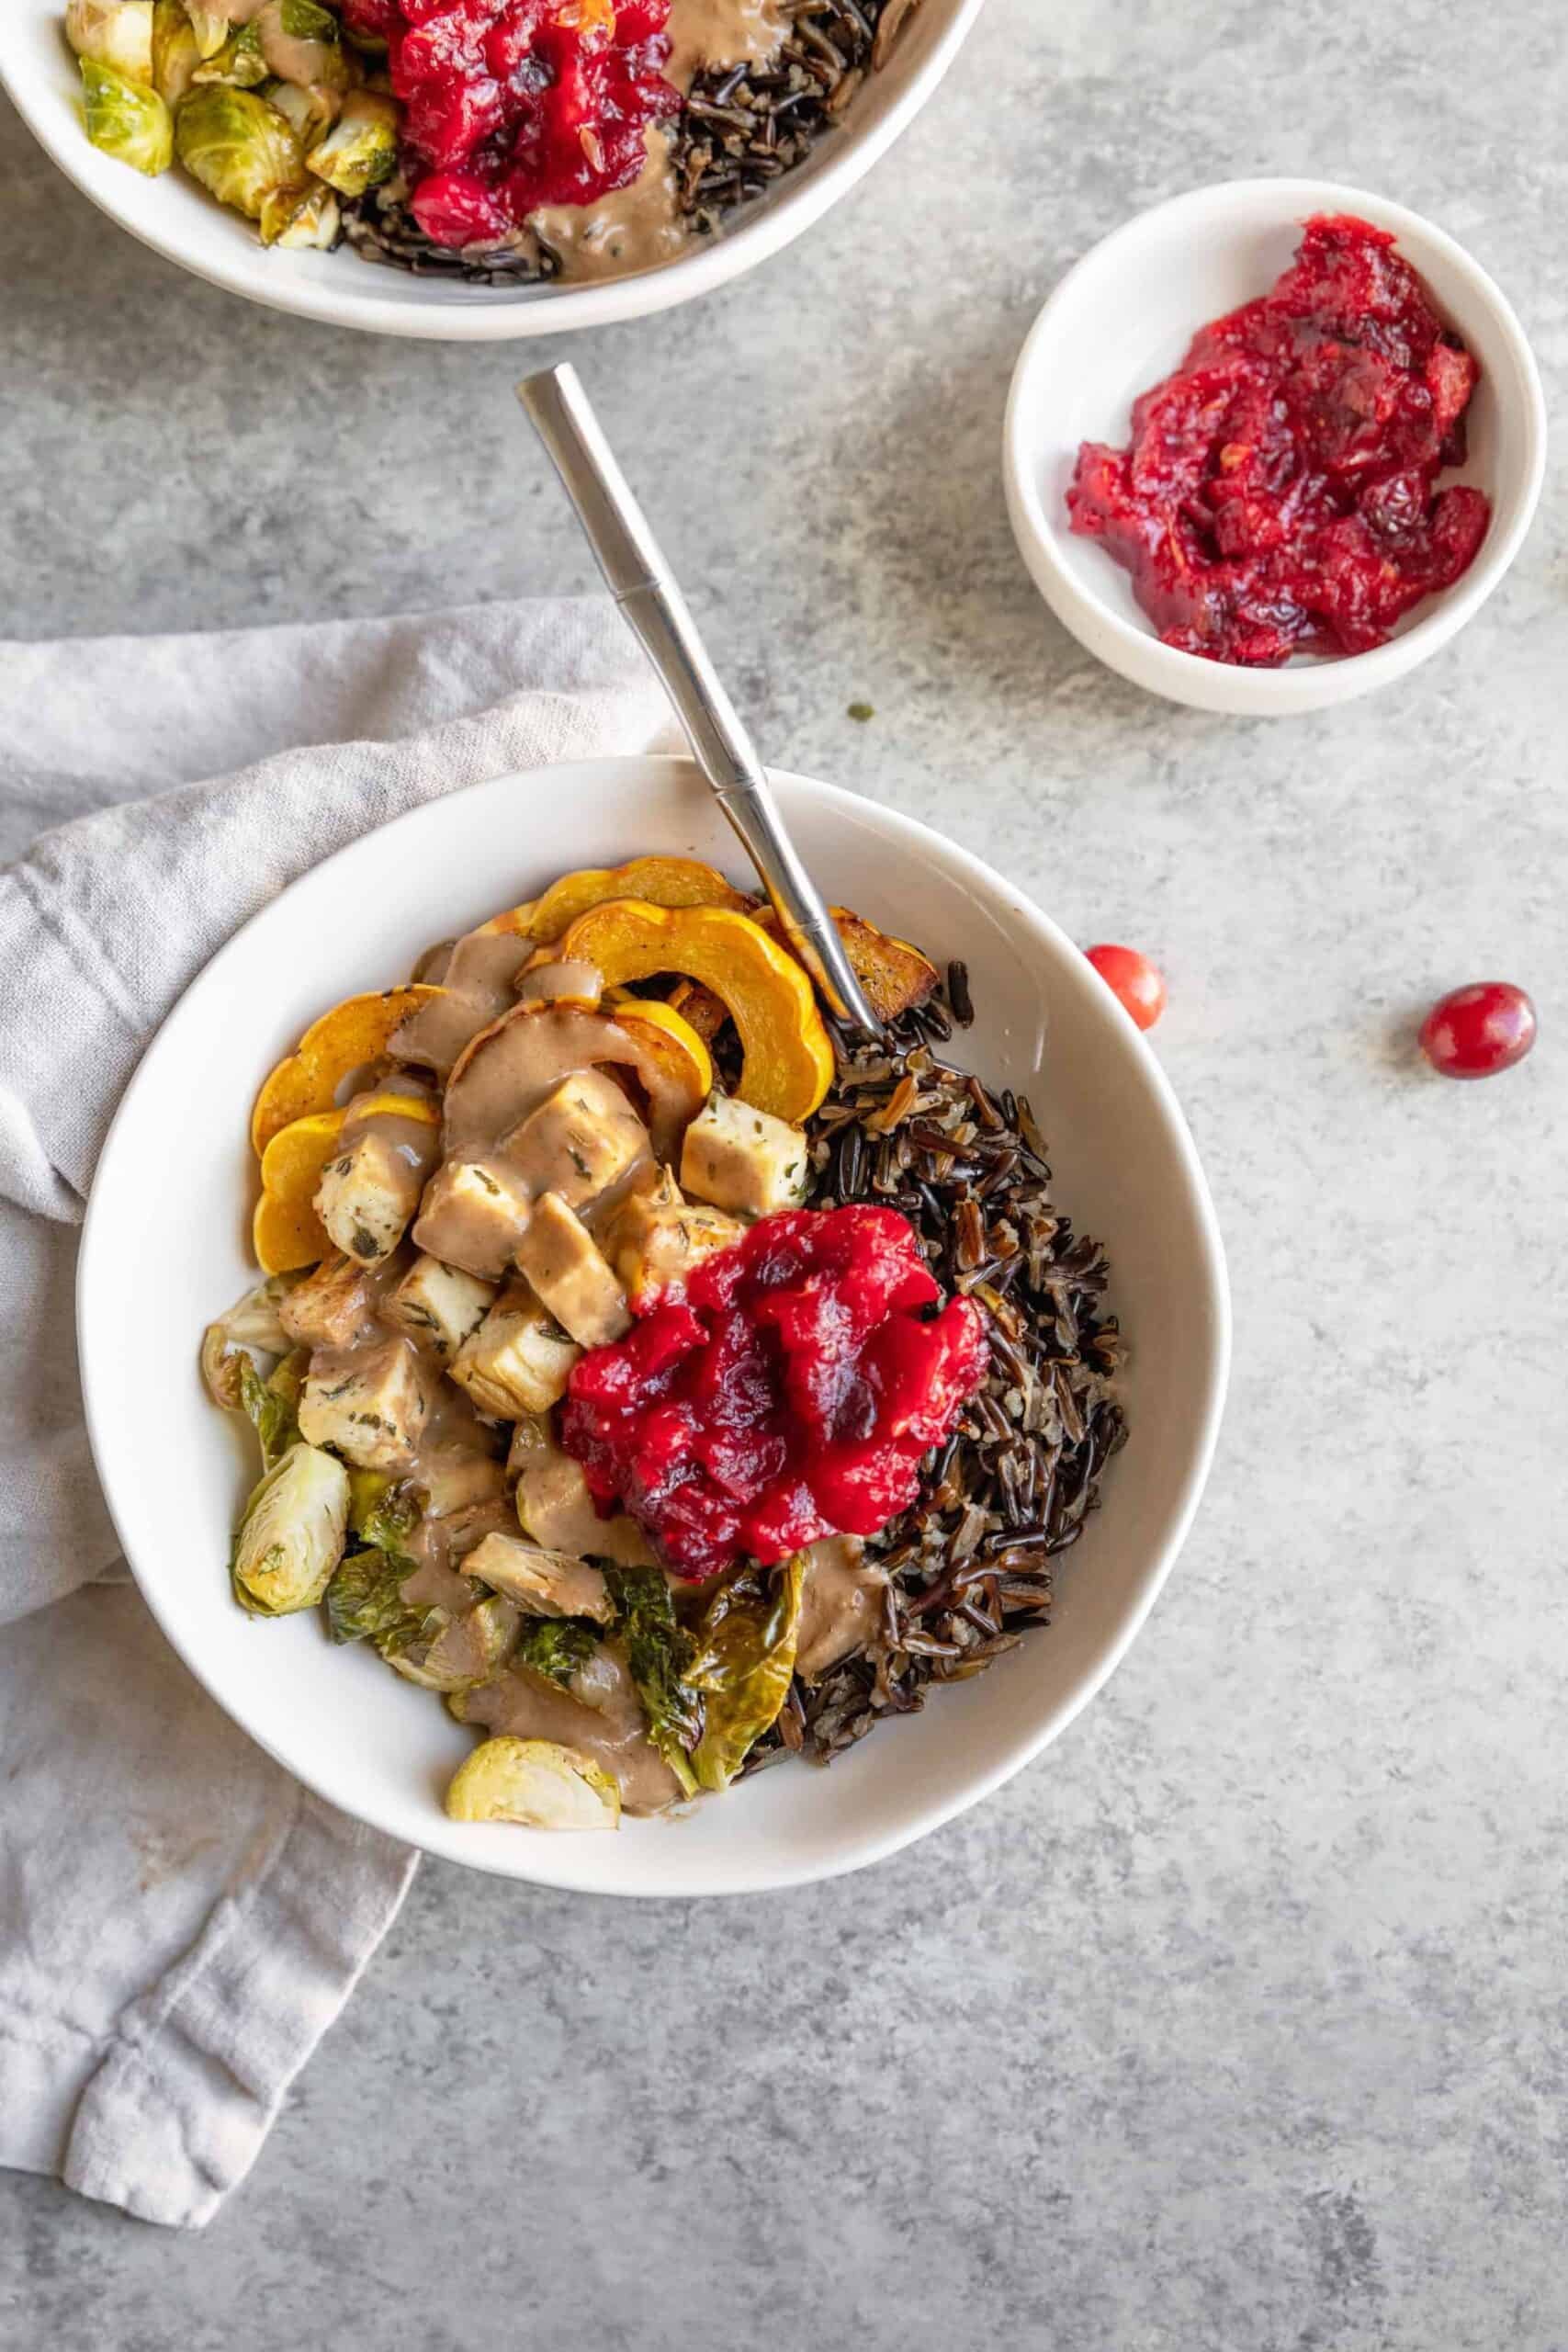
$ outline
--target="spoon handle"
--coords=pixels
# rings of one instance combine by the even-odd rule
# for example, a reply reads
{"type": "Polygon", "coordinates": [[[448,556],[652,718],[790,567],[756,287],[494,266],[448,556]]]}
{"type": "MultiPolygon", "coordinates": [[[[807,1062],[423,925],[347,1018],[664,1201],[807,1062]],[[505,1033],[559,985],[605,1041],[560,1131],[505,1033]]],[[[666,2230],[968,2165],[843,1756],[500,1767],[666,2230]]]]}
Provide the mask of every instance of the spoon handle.
{"type": "Polygon", "coordinates": [[[757,752],[699,637],[686,602],[612,450],[573,367],[564,363],[524,379],[516,390],[568,492],[612,593],[667,691],[699,764],[728,821],[748,851],[788,937],[838,1016],[878,1039],[884,1027],[866,1000],[823,901],[790,839],[757,752]]]}

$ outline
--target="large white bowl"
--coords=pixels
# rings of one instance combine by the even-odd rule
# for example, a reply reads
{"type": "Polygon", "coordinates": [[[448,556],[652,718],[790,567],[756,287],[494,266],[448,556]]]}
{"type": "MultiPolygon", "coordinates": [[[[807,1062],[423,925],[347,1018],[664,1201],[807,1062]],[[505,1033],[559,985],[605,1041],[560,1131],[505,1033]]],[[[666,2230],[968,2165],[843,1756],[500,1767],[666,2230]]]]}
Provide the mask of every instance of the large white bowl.
{"type": "Polygon", "coordinates": [[[280,310],[333,324],[426,339],[500,341],[609,323],[655,312],[718,288],[784,248],[850,190],[892,144],[931,96],[977,16],[984,0],[921,0],[882,73],[870,76],[839,125],[818,141],[811,155],[722,236],[696,242],[685,255],[664,268],[602,284],[519,288],[468,288],[365,263],[345,248],[332,254],[262,250],[249,223],[216,204],[177,167],[152,181],[92,148],[81,126],[79,74],[62,34],[64,0],[0,0],[0,78],[25,120],[56,164],[105,212],[156,251],[218,287],[280,310]]]}
{"type": "Polygon", "coordinates": [[[820,784],[778,775],[779,798],[807,862],[837,900],[969,967],[978,1020],[959,1040],[964,1059],[996,1082],[1029,1091],[1049,1140],[1060,1199],[1080,1227],[1106,1239],[1132,1357],[1126,1394],[1133,1435],[1107,1474],[1103,1509],[1062,1564],[1057,1618],[979,1679],[934,1693],[923,1714],[883,1726],[829,1770],[784,1763],[681,1820],[628,1821],[615,1837],[453,1825],[440,1810],[444,1781],[472,1743],[430,1695],[400,1683],[369,1655],[328,1645],[315,1615],[260,1623],[235,1608],[224,1572],[233,1516],[254,1469],[246,1430],[207,1402],[196,1368],[200,1329],[252,1280],[246,1231],[254,1173],[246,1134],[257,1082],[324,1005],[404,975],[419,949],[535,892],[562,871],[648,851],[694,854],[735,867],[735,845],[696,771],[679,759],[589,762],[475,786],[399,820],[334,856],[272,902],[215,957],[172,1014],[142,1062],[107,1140],[89,1207],[80,1261],[78,1323],[88,1422],[105,1493],[141,1587],[172,1643],[232,1718],[300,1779],[343,1809],[441,1856],[503,1875],[603,1894],[685,1895],[765,1890],[844,1871],[888,1854],[974,1803],[1034,1756],[1097,1691],[1141,1625],[1185,1535],[1207,1473],[1227,1374],[1229,1315],[1221,1243],[1191,1140],[1157,1060],[1072,943],[998,875],[915,821],[820,784]]]}
{"type": "Polygon", "coordinates": [[[1527,533],[1544,478],[1546,412],[1537,365],[1515,313],[1492,278],[1449,234],[1404,207],[1351,187],[1299,178],[1225,183],[1180,196],[1131,220],[1080,259],[1050,297],[1023,346],[1012,384],[1004,433],[1004,471],[1010,513],[1021,555],[1052,611],[1093,654],[1133,683],[1183,705],[1235,715],[1285,715],[1345,701],[1404,676],[1453,637],[1499,583],[1527,533]],[[1129,574],[1094,540],[1072,535],[1065,500],[1081,440],[1125,444],[1134,398],[1175,368],[1199,326],[1268,291],[1292,257],[1303,221],[1314,213],[1351,213],[1390,232],[1483,371],[1470,410],[1469,463],[1443,479],[1476,484],[1492,499],[1492,525],[1472,566],[1453,586],[1410,613],[1385,646],[1348,658],[1300,658],[1277,670],[1244,670],[1163,645],[1134,599],[1129,574]]]}

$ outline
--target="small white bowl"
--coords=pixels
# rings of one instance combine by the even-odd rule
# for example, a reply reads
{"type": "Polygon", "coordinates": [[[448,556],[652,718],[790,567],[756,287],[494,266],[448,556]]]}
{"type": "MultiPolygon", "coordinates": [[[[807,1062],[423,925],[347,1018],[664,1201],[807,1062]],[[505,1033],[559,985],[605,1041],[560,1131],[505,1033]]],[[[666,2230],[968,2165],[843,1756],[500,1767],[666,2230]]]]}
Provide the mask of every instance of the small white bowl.
{"type": "Polygon", "coordinates": [[[977,17],[984,0],[920,0],[882,72],[869,77],[838,125],[821,139],[807,158],[721,235],[697,240],[680,259],[660,269],[603,283],[507,288],[472,287],[366,263],[344,246],[331,254],[262,249],[250,224],[215,202],[177,166],[152,181],[92,147],[81,125],[79,73],[62,38],[63,0],[0,0],[0,79],[27,124],[54,162],[103,211],[154,250],[213,285],[275,309],[323,322],[421,339],[495,342],[608,324],[655,312],[713,290],[781,250],[829,209],[886,152],[931,96],[977,17]]]}
{"type": "Polygon", "coordinates": [[[1108,1469],[1101,1509],[1059,1566],[1056,1619],[978,1679],[934,1691],[921,1714],[884,1725],[826,1772],[790,1760],[680,1819],[627,1821],[616,1836],[561,1835],[447,1820],[441,1791],[472,1742],[436,1702],[358,1650],[332,1648],[314,1614],[258,1623],[233,1605],[225,1571],[232,1520],[255,1468],[246,1432],[206,1400],[196,1366],[201,1327],[254,1280],[246,1227],[254,1177],[247,1119],[257,1082],[323,1005],[404,973],[421,948],[536,891],[568,868],[615,863],[638,851],[695,854],[734,868],[736,845],[711,794],[688,761],[650,758],[588,762],[479,785],[402,817],[329,859],[269,904],[201,971],[145,1056],[106,1141],[85,1223],[78,1278],[78,1340],[89,1428],[101,1480],[128,1558],[164,1633],[220,1705],[286,1767],[336,1806],[446,1859],[505,1876],[601,1894],[664,1896],[750,1892],[806,1883],[874,1861],[939,1826],[1000,1784],[1064,1728],[1101,1686],[1148,1614],[1198,1505],[1214,1442],[1229,1363],[1229,1305],[1221,1244],[1193,1144],[1157,1059],[1077,948],[1000,876],[912,820],[820,784],[775,775],[780,802],[806,863],[833,899],[969,967],[977,1021],[953,1047],[967,1067],[1032,1095],[1066,1212],[1106,1243],[1130,1357],[1124,1390],[1131,1439],[1108,1469]]]}
{"type": "Polygon", "coordinates": [[[1004,430],[1004,469],[1010,514],[1022,557],[1052,611],[1089,650],[1130,681],[1181,704],[1232,715],[1264,716],[1308,710],[1348,700],[1406,674],[1453,636],[1497,585],[1521,544],[1537,503],[1545,468],[1546,414],[1538,368],[1513,310],[1490,277],[1444,232],[1397,204],[1338,184],[1282,178],[1232,182],[1183,195],[1137,217],[1091,250],[1057,286],[1025,342],[1013,379],[1004,430]],[[1302,223],[1314,213],[1354,214],[1394,233],[1401,253],[1424,278],[1438,310],[1480,362],[1482,376],[1469,413],[1469,460],[1462,471],[1442,477],[1483,489],[1494,506],[1490,530],[1472,567],[1451,588],[1415,608],[1385,646],[1352,657],[1299,659],[1276,671],[1250,670],[1213,662],[1163,645],[1135,602],[1129,575],[1096,541],[1071,535],[1065,498],[1082,440],[1125,444],[1134,398],[1171,371],[1201,325],[1268,291],[1292,257],[1302,223]]]}

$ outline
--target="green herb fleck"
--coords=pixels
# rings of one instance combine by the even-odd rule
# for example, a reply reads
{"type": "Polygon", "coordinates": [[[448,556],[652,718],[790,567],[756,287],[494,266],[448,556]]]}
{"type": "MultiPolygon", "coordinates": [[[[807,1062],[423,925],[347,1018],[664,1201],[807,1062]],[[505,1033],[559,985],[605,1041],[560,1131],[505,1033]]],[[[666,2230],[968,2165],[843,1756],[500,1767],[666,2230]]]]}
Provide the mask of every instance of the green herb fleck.
{"type": "Polygon", "coordinates": [[[848,705],[847,717],[859,723],[867,723],[874,718],[875,714],[874,706],[864,700],[857,700],[848,705]]]}

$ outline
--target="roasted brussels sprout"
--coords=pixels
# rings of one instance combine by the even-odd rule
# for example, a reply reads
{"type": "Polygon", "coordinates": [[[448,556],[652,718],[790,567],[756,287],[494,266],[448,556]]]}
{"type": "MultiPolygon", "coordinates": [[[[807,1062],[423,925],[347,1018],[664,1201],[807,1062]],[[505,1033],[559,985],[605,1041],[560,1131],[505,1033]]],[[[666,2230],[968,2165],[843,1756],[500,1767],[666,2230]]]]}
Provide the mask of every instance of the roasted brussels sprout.
{"type": "Polygon", "coordinates": [[[390,1553],[403,1555],[421,1517],[419,1498],[411,1487],[383,1473],[350,1467],[351,1507],[349,1530],[361,1544],[390,1553]]]}
{"type": "Polygon", "coordinates": [[[313,1607],[322,1597],[343,1552],[349,1508],[348,1476],[341,1462],[320,1450],[299,1443],[274,1464],[252,1494],[235,1538],[231,1566],[235,1596],[251,1613],[274,1616],[313,1607]]]}
{"type": "Polygon", "coordinates": [[[174,107],[188,93],[202,55],[182,0],[155,0],[152,22],[152,82],[167,107],[174,107]]]}
{"type": "Polygon", "coordinates": [[[472,1688],[491,1679],[506,1659],[518,1636],[520,1616],[511,1601],[493,1595],[455,1617],[441,1610],[430,1611],[420,1640],[404,1649],[384,1651],[389,1662],[402,1678],[432,1690],[452,1692],[472,1688]]]}
{"type": "Polygon", "coordinates": [[[775,1722],[787,1697],[794,1670],[804,1586],[805,1555],[796,1554],[770,1579],[770,1573],[747,1566],[727,1577],[710,1601],[696,1637],[695,1652],[684,1667],[684,1679],[704,1696],[704,1727],[692,1759],[699,1786],[709,1791],[724,1790],[734,1780],[755,1741],[775,1722]]]}
{"type": "Polygon", "coordinates": [[[254,19],[262,47],[272,72],[286,81],[302,86],[319,85],[344,91],[357,73],[343,49],[336,17],[311,0],[265,0],[254,19]]]}
{"type": "Polygon", "coordinates": [[[604,1571],[616,1611],[616,1629],[626,1644],[627,1666],[642,1704],[651,1741],[689,1797],[698,1786],[692,1756],[704,1729],[704,1704],[687,1679],[685,1669],[693,1649],[692,1638],[678,1623],[666,1577],[660,1567],[631,1567],[606,1564],[604,1571]]]}
{"type": "Polygon", "coordinates": [[[511,1663],[525,1668],[564,1689],[592,1655],[601,1638],[600,1629],[583,1619],[531,1619],[525,1620],[511,1663]]]}
{"type": "Polygon", "coordinates": [[[288,189],[276,191],[265,200],[258,225],[263,244],[276,244],[286,249],[331,249],[336,243],[341,231],[341,211],[337,198],[331,189],[318,182],[303,192],[288,189]]]}
{"type": "Polygon", "coordinates": [[[323,139],[337,119],[343,102],[341,94],[321,85],[302,86],[274,77],[262,85],[261,95],[290,125],[306,151],[323,139]]]}
{"type": "Polygon", "coordinates": [[[262,46],[258,24],[254,20],[235,28],[232,33],[220,49],[196,67],[191,79],[196,86],[223,85],[247,89],[257,87],[268,78],[269,69],[262,46]]]}
{"type": "Polygon", "coordinates": [[[174,143],[170,112],[155,90],[91,59],[84,58],[81,64],[84,90],[84,119],[88,140],[99,150],[151,177],[163,174],[172,162],[174,143]]]}
{"type": "Polygon", "coordinates": [[[274,1277],[248,1292],[204,1331],[199,1364],[207,1386],[217,1403],[230,1409],[243,1409],[240,1385],[240,1363],[243,1355],[256,1368],[255,1358],[270,1359],[285,1355],[291,1344],[279,1317],[280,1306],[291,1285],[291,1277],[274,1277]]]}
{"type": "Polygon", "coordinates": [[[209,58],[221,50],[230,36],[230,25],[226,7],[206,5],[206,0],[184,0],[185,9],[202,57],[209,58]]]}
{"type": "Polygon", "coordinates": [[[64,25],[67,40],[78,57],[110,68],[131,82],[149,87],[153,85],[153,0],[67,0],[64,25]]]}
{"type": "Polygon", "coordinates": [[[309,168],[344,197],[356,198],[389,178],[396,167],[400,111],[394,100],[362,88],[348,93],[336,123],[307,153],[309,168]]]}
{"type": "Polygon", "coordinates": [[[367,1641],[384,1656],[411,1648],[422,1637],[430,1611],[405,1603],[400,1589],[412,1566],[407,1558],[375,1547],[345,1554],[330,1580],[324,1598],[328,1634],[335,1644],[367,1641]]]}
{"type": "Polygon", "coordinates": [[[269,1469],[299,1441],[298,1405],[299,1388],[305,1361],[302,1351],[299,1360],[288,1358],[265,1381],[248,1357],[242,1357],[240,1370],[240,1404],[256,1430],[265,1468],[269,1469]]]}
{"type": "Polygon", "coordinates": [[[614,1829],[619,1826],[621,1796],[615,1781],[584,1755],[553,1742],[502,1736],[482,1741],[459,1769],[446,1791],[446,1809],[449,1816],[462,1822],[506,1821],[541,1829],[614,1829]]]}
{"type": "Polygon", "coordinates": [[[257,220],[268,198],[290,187],[303,194],[308,186],[300,143],[289,124],[254,92],[219,85],[197,87],[180,104],[175,121],[175,142],[182,164],[217,199],[257,220]]]}

